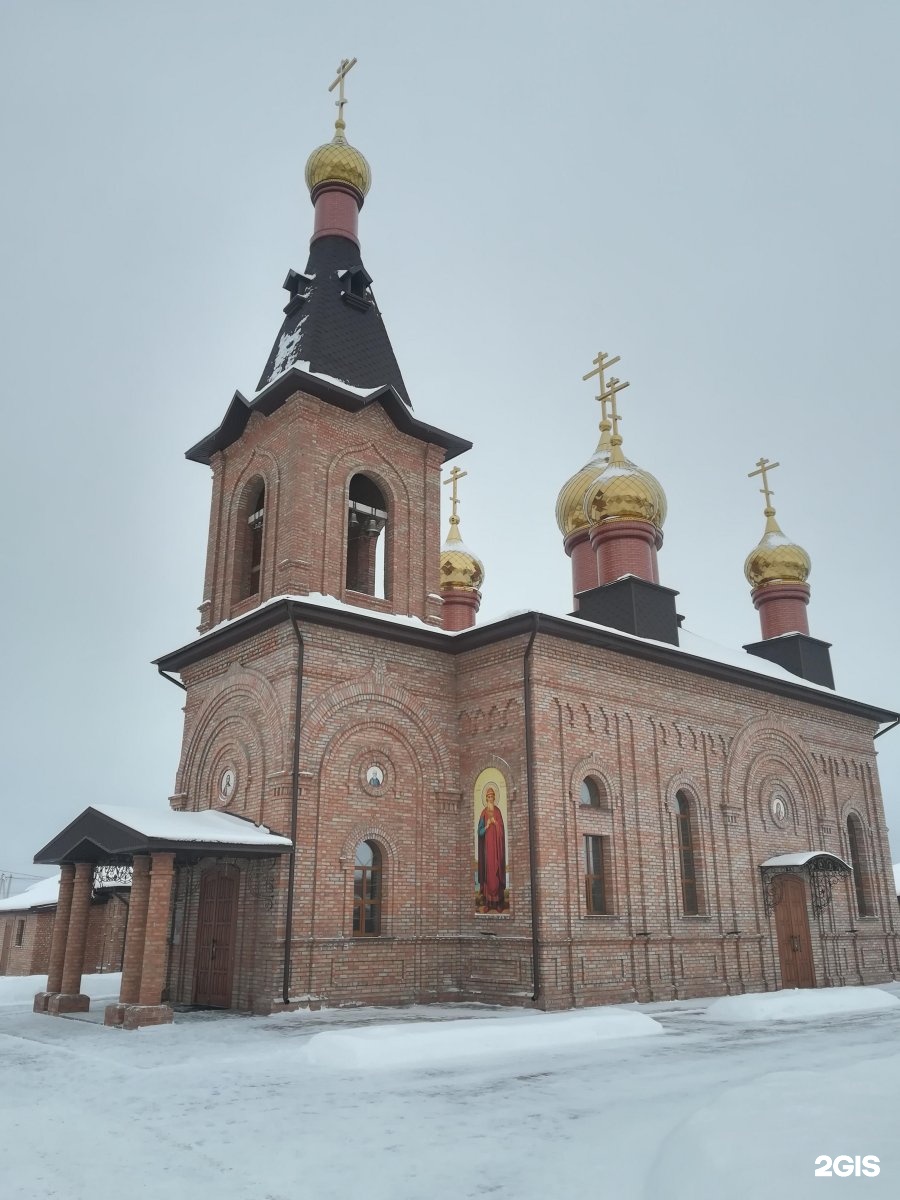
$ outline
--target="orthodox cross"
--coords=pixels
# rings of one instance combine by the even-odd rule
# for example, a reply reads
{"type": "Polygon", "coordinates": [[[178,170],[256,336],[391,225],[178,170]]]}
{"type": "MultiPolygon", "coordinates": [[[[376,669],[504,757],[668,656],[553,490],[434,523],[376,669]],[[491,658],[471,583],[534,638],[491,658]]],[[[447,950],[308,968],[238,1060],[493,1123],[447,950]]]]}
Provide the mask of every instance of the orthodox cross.
{"type": "Polygon", "coordinates": [[[608,388],[602,397],[598,397],[610,405],[612,425],[612,433],[614,438],[619,437],[618,428],[619,423],[622,419],[618,412],[616,400],[616,395],[630,385],[628,381],[621,381],[615,377],[611,377],[608,388]]]}
{"type": "Polygon", "coordinates": [[[335,87],[339,87],[339,98],[335,103],[339,110],[338,120],[343,122],[343,107],[348,102],[345,98],[344,93],[344,81],[348,73],[357,62],[355,56],[352,60],[342,59],[337,72],[337,76],[328,89],[329,92],[333,91],[335,87]]]}
{"type": "Polygon", "coordinates": [[[761,494],[765,495],[767,515],[769,509],[772,509],[771,498],[775,493],[770,489],[768,482],[768,473],[781,465],[778,462],[772,463],[766,458],[760,458],[756,464],[757,469],[748,473],[748,479],[757,476],[762,476],[763,487],[759,489],[761,494]]]}
{"type": "Polygon", "coordinates": [[[451,521],[458,524],[457,508],[459,501],[457,489],[458,481],[467,475],[467,471],[461,471],[458,466],[454,465],[447,479],[443,481],[443,485],[452,484],[452,489],[451,498],[452,508],[451,521]]]}
{"type": "Polygon", "coordinates": [[[605,371],[620,361],[620,355],[610,359],[607,352],[598,352],[597,356],[593,359],[594,369],[582,377],[584,382],[595,376],[599,376],[599,392],[595,398],[601,403],[601,419],[606,422],[607,416],[606,406],[609,398],[606,394],[605,371]]]}

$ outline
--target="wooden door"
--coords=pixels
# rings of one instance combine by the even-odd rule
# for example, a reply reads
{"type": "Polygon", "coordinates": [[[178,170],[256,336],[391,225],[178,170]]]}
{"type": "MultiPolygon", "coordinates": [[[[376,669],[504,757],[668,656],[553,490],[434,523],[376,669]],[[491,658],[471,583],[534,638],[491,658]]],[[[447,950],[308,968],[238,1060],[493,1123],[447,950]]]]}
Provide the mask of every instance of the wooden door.
{"type": "Polygon", "coordinates": [[[213,870],[203,873],[199,898],[194,1003],[223,1009],[231,1006],[231,1000],[238,885],[238,877],[233,871],[213,870]]]}
{"type": "Polygon", "coordinates": [[[807,910],[805,882],[797,875],[782,875],[776,882],[778,898],[775,908],[776,928],[781,967],[782,985],[784,989],[816,987],[813,963],[811,941],[807,910]]]}

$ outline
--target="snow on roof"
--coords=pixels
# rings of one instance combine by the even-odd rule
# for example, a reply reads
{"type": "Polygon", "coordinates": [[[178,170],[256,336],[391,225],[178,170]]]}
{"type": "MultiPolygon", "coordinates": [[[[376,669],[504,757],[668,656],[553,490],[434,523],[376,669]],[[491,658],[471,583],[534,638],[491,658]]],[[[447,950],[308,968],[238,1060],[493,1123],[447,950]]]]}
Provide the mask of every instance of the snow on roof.
{"type": "Polygon", "coordinates": [[[93,810],[149,838],[157,838],[180,842],[206,842],[219,844],[291,846],[291,839],[272,833],[268,828],[226,813],[209,810],[197,812],[182,812],[171,810],[154,810],[132,807],[97,804],[90,806],[93,810]]]}
{"type": "Polygon", "coordinates": [[[279,348],[272,374],[264,386],[252,395],[254,400],[265,391],[282,375],[291,369],[295,369],[324,382],[340,387],[344,390],[362,398],[367,398],[382,390],[385,385],[374,387],[364,388],[353,385],[343,380],[325,373],[311,370],[309,361],[305,360],[288,361],[291,352],[300,338],[300,329],[307,316],[304,316],[291,334],[283,334],[279,343],[279,348]]]}
{"type": "Polygon", "coordinates": [[[0,912],[19,911],[56,904],[58,900],[60,873],[33,884],[23,892],[0,900],[0,912]]]}
{"type": "Polygon", "coordinates": [[[851,866],[838,856],[829,852],[821,850],[804,851],[784,854],[772,857],[761,864],[763,868],[798,866],[804,865],[812,859],[819,857],[824,857],[839,863],[850,872],[851,866]]]}
{"type": "MultiPolygon", "coordinates": [[[[833,689],[801,678],[775,663],[740,649],[722,646],[684,628],[679,629],[679,645],[643,637],[570,614],[552,615],[552,619],[591,630],[600,630],[624,640],[657,647],[687,657],[735,668],[755,676],[777,680],[820,695],[835,696],[857,703],[853,697],[843,697],[833,689]]],[[[381,612],[347,603],[329,594],[310,593],[305,595],[285,594],[273,597],[253,612],[258,612],[276,603],[290,601],[362,615],[383,623],[429,630],[433,633],[451,638],[460,637],[469,630],[450,631],[414,616],[381,612]]],[[[506,611],[492,618],[478,623],[477,628],[484,629],[516,617],[531,614],[535,610],[524,608],[506,611]]],[[[248,614],[226,619],[207,631],[197,641],[202,640],[245,618],[248,614]]]]}

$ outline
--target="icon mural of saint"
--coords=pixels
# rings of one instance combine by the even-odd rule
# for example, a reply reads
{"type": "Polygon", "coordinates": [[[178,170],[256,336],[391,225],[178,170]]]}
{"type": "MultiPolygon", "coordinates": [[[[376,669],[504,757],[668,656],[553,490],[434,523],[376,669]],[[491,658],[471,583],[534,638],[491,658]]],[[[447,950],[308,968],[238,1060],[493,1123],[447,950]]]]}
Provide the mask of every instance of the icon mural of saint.
{"type": "Polygon", "coordinates": [[[481,903],[479,909],[486,912],[503,912],[508,907],[506,895],[506,833],[503,816],[497,802],[497,793],[495,787],[489,784],[484,790],[482,811],[477,824],[477,880],[481,903]]]}

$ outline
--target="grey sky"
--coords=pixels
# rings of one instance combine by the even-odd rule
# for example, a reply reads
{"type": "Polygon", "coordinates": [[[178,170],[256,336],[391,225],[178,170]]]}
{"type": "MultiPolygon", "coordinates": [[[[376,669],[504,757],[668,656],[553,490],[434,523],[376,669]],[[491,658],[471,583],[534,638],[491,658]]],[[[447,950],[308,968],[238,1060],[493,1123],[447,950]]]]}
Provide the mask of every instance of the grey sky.
{"type": "MultiPolygon", "coordinates": [[[[622,355],[625,452],[661,479],[670,505],[660,569],[691,629],[733,647],[759,637],[742,562],[763,531],[762,500],[746,473],[761,454],[783,463],[773,477],[779,521],[812,555],[810,632],[831,641],[839,692],[898,708],[895,337],[898,278],[897,56],[900,8],[879,2],[484,4],[50,3],[0,5],[0,143],[6,185],[0,195],[2,376],[5,393],[4,680],[0,869],[28,870],[34,850],[92,801],[164,806],[173,786],[180,745],[181,694],[155,674],[150,659],[191,639],[201,599],[210,475],[182,452],[218,424],[235,389],[252,392],[280,323],[286,268],[303,269],[313,213],[301,177],[310,149],[330,137],[334,110],[326,88],[342,55],[360,58],[348,82],[348,136],[371,160],[374,182],[360,221],[363,254],[418,414],[476,442],[464,465],[462,532],[487,565],[483,617],[522,607],[570,610],[570,570],[553,517],[558,487],[594,450],[598,412],[582,376],[598,348],[622,355]]],[[[895,859],[900,858],[900,729],[878,743],[895,859]]]]}

